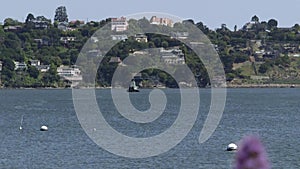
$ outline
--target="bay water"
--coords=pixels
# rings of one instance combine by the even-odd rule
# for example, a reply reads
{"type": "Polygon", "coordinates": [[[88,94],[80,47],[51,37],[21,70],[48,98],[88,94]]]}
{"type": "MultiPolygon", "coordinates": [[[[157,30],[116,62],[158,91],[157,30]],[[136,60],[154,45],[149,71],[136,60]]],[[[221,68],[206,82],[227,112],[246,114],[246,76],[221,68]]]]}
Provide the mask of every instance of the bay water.
{"type": "MultiPolygon", "coordinates": [[[[200,89],[200,107],[197,120],[189,134],[178,145],[167,152],[154,157],[136,159],[117,156],[101,148],[89,138],[82,128],[77,118],[73,103],[71,89],[0,89],[0,168],[35,169],[70,168],[74,169],[81,168],[175,168],[231,169],[235,153],[225,151],[227,145],[232,142],[237,143],[244,135],[255,134],[259,135],[266,147],[271,164],[273,169],[295,169],[300,168],[300,120],[300,88],[252,88],[250,89],[228,89],[225,109],[221,120],[217,128],[209,140],[199,145],[198,138],[210,106],[210,89],[200,89]],[[42,125],[47,125],[49,129],[46,133],[39,130],[42,125]],[[22,130],[18,129],[22,125],[22,130]]],[[[132,137],[148,137],[156,135],[168,129],[176,119],[180,105],[180,92],[186,91],[177,89],[163,89],[168,99],[165,111],[162,116],[152,123],[146,124],[133,123],[121,116],[115,107],[109,89],[96,89],[96,95],[99,107],[108,123],[119,132],[132,137]]],[[[131,93],[130,98],[133,105],[140,110],[146,110],[150,107],[149,96],[150,89],[145,89],[138,93],[131,93]]]]}

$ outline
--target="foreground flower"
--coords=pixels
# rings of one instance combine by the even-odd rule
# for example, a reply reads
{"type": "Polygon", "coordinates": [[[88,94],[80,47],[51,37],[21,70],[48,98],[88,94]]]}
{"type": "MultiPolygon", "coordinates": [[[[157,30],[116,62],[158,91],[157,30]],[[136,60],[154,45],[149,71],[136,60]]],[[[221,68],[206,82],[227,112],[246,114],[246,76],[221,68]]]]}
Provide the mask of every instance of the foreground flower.
{"type": "Polygon", "coordinates": [[[267,157],[265,149],[261,142],[259,138],[255,136],[246,136],[241,142],[238,147],[238,150],[236,154],[235,165],[234,163],[235,167],[234,169],[270,169],[270,166],[267,157]]]}

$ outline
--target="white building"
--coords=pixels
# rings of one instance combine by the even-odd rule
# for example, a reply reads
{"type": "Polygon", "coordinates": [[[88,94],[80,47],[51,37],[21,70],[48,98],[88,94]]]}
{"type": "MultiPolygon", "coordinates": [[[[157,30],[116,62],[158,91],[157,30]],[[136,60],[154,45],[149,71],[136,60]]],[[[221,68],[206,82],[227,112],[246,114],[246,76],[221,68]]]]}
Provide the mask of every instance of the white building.
{"type": "Polygon", "coordinates": [[[120,17],[122,18],[111,18],[111,30],[114,31],[119,32],[126,31],[128,28],[128,23],[125,17],[120,17]]]}
{"type": "Polygon", "coordinates": [[[20,62],[14,61],[15,66],[15,70],[23,70],[27,69],[27,66],[25,62],[20,62]]]}
{"type": "Polygon", "coordinates": [[[148,39],[146,35],[144,34],[136,34],[135,36],[135,40],[138,42],[142,42],[147,43],[148,41],[148,39]]]}
{"type": "Polygon", "coordinates": [[[187,39],[189,35],[189,33],[187,32],[172,32],[171,34],[171,38],[182,39],[187,39]]]}
{"type": "Polygon", "coordinates": [[[39,70],[39,71],[43,73],[47,72],[50,68],[50,65],[39,65],[35,67],[39,70]]]}
{"type": "Polygon", "coordinates": [[[29,61],[31,66],[35,66],[35,67],[40,65],[40,61],[38,60],[31,60],[29,61]]]}
{"type": "Polygon", "coordinates": [[[64,43],[72,42],[76,41],[76,37],[62,37],[61,36],[60,41],[64,43]]]}
{"type": "Polygon", "coordinates": [[[152,16],[150,20],[150,24],[161,25],[172,27],[173,27],[174,24],[172,20],[168,18],[160,18],[156,16],[152,16]]]}
{"type": "Polygon", "coordinates": [[[183,53],[182,50],[175,48],[166,50],[166,49],[161,48],[160,51],[161,57],[161,61],[167,64],[172,64],[176,65],[185,64],[185,58],[183,53]]]}
{"type": "Polygon", "coordinates": [[[128,36],[126,35],[111,35],[112,40],[127,40],[128,38],[128,36]]]}
{"type": "Polygon", "coordinates": [[[75,66],[73,67],[65,66],[63,65],[59,67],[58,66],[57,71],[58,75],[68,80],[73,81],[78,81],[82,80],[81,72],[79,68],[75,66]]]}

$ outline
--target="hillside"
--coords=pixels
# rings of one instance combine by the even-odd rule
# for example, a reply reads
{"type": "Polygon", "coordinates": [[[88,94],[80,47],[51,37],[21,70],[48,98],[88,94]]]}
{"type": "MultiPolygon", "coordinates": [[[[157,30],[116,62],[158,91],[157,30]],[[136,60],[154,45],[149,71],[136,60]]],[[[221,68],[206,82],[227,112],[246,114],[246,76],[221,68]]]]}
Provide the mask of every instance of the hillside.
{"type": "MultiPolygon", "coordinates": [[[[6,87],[65,87],[70,86],[71,80],[58,70],[62,70],[62,66],[72,70],[77,69],[75,65],[76,60],[83,46],[89,39],[96,42],[97,38],[91,38],[94,33],[105,25],[114,21],[121,22],[133,29],[135,25],[150,25],[152,21],[145,18],[137,20],[122,18],[110,18],[100,21],[90,21],[86,23],[83,21],[68,21],[66,11],[62,8],[56,11],[54,22],[42,16],[35,17],[32,13],[27,15],[25,22],[21,22],[10,18],[5,19],[3,24],[0,27],[0,48],[1,86],[6,87]]],[[[239,29],[229,30],[224,23],[217,30],[212,30],[205,26],[202,22],[196,23],[192,20],[186,20],[181,23],[174,23],[170,20],[166,20],[167,25],[154,25],[156,29],[164,30],[171,26],[180,27],[186,23],[193,24],[205,34],[214,45],[220,57],[224,67],[228,84],[236,85],[241,84],[300,84],[300,56],[300,26],[297,24],[290,28],[283,28],[277,27],[278,23],[274,18],[267,21],[259,21],[258,16],[253,16],[249,22],[239,29]]],[[[172,37],[152,34],[138,35],[131,37],[124,36],[128,28],[111,28],[116,31],[116,35],[111,38],[122,41],[112,48],[105,57],[98,70],[96,82],[98,86],[110,86],[114,70],[121,64],[124,59],[134,52],[140,51],[149,48],[163,48],[162,53],[172,56],[172,60],[163,58],[161,55],[163,61],[169,64],[187,64],[195,75],[199,86],[204,87],[209,86],[209,79],[206,70],[201,62],[188,47],[172,37]]],[[[164,85],[168,87],[177,87],[176,82],[167,73],[157,70],[144,70],[140,75],[141,81],[148,85],[164,85]]],[[[175,36],[182,38],[189,35],[185,32],[176,32],[175,36]]],[[[95,57],[99,54],[95,51],[95,57]]]]}

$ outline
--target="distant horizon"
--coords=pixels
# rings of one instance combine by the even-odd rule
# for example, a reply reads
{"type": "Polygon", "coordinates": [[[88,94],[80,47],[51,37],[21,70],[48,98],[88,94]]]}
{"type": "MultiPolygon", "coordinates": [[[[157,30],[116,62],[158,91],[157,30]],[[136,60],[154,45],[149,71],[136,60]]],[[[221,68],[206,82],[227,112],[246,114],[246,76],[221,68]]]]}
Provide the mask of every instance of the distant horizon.
{"type": "Polygon", "coordinates": [[[30,12],[35,16],[44,16],[49,19],[53,20],[56,8],[60,6],[66,6],[68,15],[70,21],[74,20],[93,21],[100,21],[107,18],[126,16],[136,13],[151,12],[160,12],[178,16],[184,20],[191,19],[196,23],[201,22],[209,28],[213,30],[221,27],[222,24],[226,24],[229,29],[233,30],[236,24],[239,30],[255,15],[259,17],[261,21],[267,21],[271,19],[276,19],[278,22],[278,27],[290,27],[300,23],[300,16],[297,11],[300,4],[300,0],[294,0],[275,2],[262,2],[258,0],[254,0],[250,2],[241,2],[237,0],[221,1],[214,0],[210,1],[200,2],[196,0],[174,2],[154,0],[148,1],[131,0],[131,2],[117,1],[109,1],[101,2],[94,0],[88,0],[84,3],[76,2],[72,2],[69,0],[57,0],[47,1],[31,0],[31,2],[11,0],[1,4],[5,6],[0,12],[0,21],[3,25],[5,18],[11,18],[24,23],[27,16],[30,12]]]}

